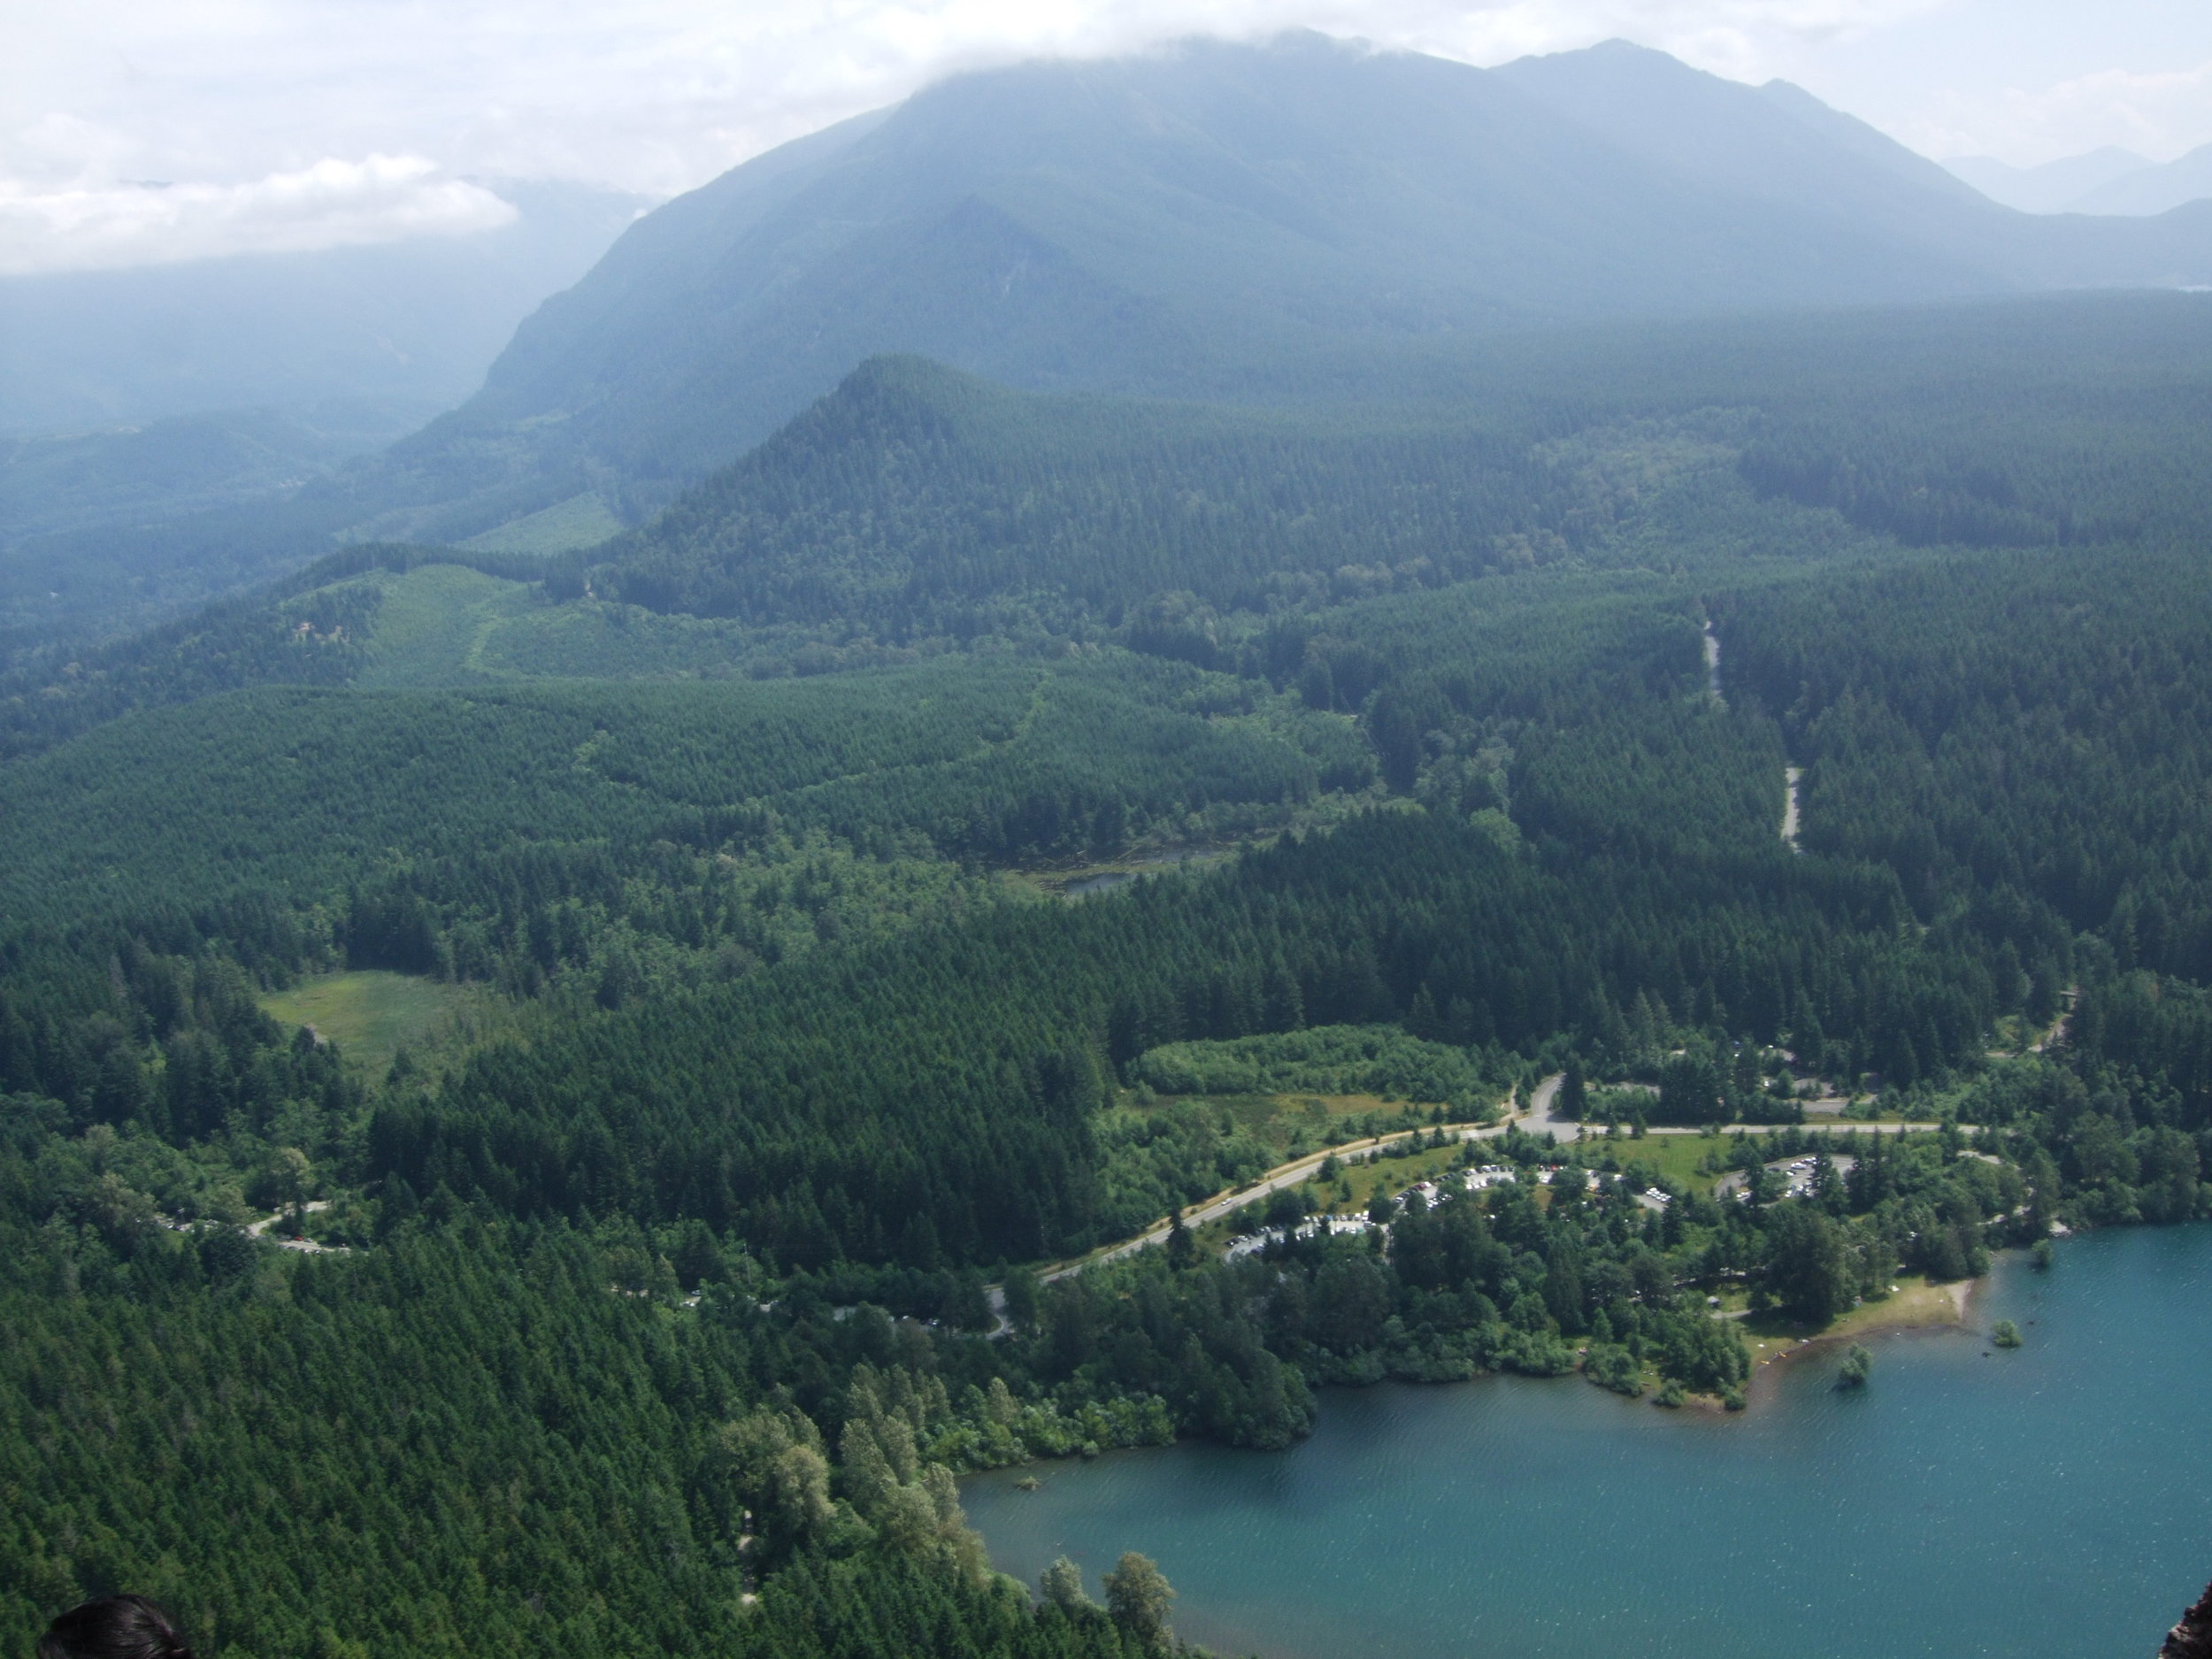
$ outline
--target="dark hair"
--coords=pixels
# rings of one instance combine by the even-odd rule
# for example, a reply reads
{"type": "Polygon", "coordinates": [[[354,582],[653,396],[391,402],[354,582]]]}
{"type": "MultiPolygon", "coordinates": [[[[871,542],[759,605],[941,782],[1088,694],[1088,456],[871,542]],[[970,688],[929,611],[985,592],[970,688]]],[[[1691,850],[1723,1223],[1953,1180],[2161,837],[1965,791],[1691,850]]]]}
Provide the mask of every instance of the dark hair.
{"type": "Polygon", "coordinates": [[[188,1640],[164,1611],[147,1599],[134,1594],[123,1594],[81,1604],[57,1617],[37,1646],[36,1659],[194,1659],[188,1640]]]}

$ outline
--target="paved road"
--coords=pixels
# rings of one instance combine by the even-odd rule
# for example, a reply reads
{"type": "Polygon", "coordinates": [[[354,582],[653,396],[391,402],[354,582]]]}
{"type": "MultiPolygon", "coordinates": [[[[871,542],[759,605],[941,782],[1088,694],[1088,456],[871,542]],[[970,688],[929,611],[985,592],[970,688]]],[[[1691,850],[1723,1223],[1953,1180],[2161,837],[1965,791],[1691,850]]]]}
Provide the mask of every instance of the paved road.
{"type": "MultiPolygon", "coordinates": [[[[1325,1149],[1275,1168],[1252,1184],[1225,1192],[1184,1213],[1186,1228],[1195,1228],[1310,1178],[1327,1158],[1363,1153],[1403,1137],[1409,1130],[1400,1130],[1325,1149]]],[[[1516,1123],[1531,1133],[1555,1133],[1563,1141],[1575,1139],[1581,1125],[1550,1115],[1563,1076],[1547,1078],[1533,1092],[1527,1110],[1493,1125],[1458,1124],[1443,1125],[1445,1132],[1462,1142],[1497,1137],[1516,1123]]],[[[1164,1243],[1171,1229],[1171,1219],[1164,1218],[1138,1236],[1040,1275],[1047,1282],[1068,1276],[1087,1267],[1125,1256],[1150,1245],[1164,1243]]]]}
{"type": "MultiPolygon", "coordinates": [[[[1401,1130],[1320,1150],[1278,1167],[1248,1186],[1228,1190],[1185,1212],[1185,1226],[1194,1229],[1310,1178],[1328,1157],[1361,1154],[1401,1138],[1410,1131],[1401,1130]]],[[[1586,1125],[1555,1115],[1555,1108],[1564,1074],[1554,1074],[1539,1083],[1526,1109],[1494,1125],[1444,1125],[1445,1131],[1463,1141],[1495,1138],[1515,1125],[1532,1135],[1552,1134],[1563,1146],[1581,1138],[1586,1125]]],[[[1172,1224],[1164,1217],[1141,1234],[1074,1262],[1061,1264],[1039,1275],[1045,1283],[1062,1279],[1094,1265],[1124,1257],[1148,1246],[1164,1243],[1172,1224]]],[[[1936,1131],[1940,1125],[1932,1123],[1860,1123],[1846,1121],[1832,1125],[1809,1124],[1807,1127],[1829,1127],[1877,1133],[1936,1131]]],[[[1656,1126],[1647,1129],[1647,1135],[1702,1133],[1692,1127],[1656,1126]]],[[[1000,1310],[999,1286],[992,1286],[994,1309],[1000,1310]]]]}
{"type": "MultiPolygon", "coordinates": [[[[1840,1118],[1830,1118],[1809,1116],[1802,1126],[1809,1130],[1817,1129],[1831,1133],[1934,1133],[1941,1129],[1941,1124],[1934,1122],[1867,1122],[1840,1118]]],[[[1701,1133],[1695,1130],[1663,1131],[1654,1129],[1647,1133],[1701,1133]]]]}
{"type": "Polygon", "coordinates": [[[1562,1144],[1572,1142],[1581,1136],[1584,1125],[1578,1121],[1555,1116],[1555,1105],[1563,1080],[1563,1074],[1555,1074],[1541,1082],[1532,1094],[1529,1110],[1523,1116],[1521,1125],[1526,1133],[1540,1135],[1549,1132],[1562,1144]]]}

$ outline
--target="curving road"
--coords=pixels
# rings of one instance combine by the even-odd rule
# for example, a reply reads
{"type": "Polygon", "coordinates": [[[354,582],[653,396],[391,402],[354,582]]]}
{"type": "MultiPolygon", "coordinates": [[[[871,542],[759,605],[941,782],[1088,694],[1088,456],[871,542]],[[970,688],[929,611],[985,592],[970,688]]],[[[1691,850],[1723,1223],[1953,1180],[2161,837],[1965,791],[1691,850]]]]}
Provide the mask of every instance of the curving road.
{"type": "Polygon", "coordinates": [[[1563,1145],[1579,1139],[1585,1127],[1580,1121],[1560,1117],[1555,1114],[1556,1101],[1565,1077],[1562,1072],[1545,1079],[1533,1092],[1527,1111],[1523,1114],[1520,1125],[1525,1133],[1539,1135],[1549,1133],[1563,1145]]]}
{"type": "MultiPolygon", "coordinates": [[[[1251,1184],[1225,1191],[1184,1212],[1186,1228],[1197,1227],[1308,1179],[1331,1156],[1343,1157],[1364,1152],[1402,1138],[1410,1130],[1400,1130],[1326,1148],[1276,1167],[1251,1184]]],[[[1551,1115],[1564,1074],[1547,1078],[1533,1090],[1527,1110],[1491,1125],[1463,1124],[1441,1125],[1456,1141],[1466,1141],[1497,1137],[1517,1124],[1530,1133],[1553,1133],[1563,1142],[1579,1135],[1581,1125],[1551,1115]]],[[[1171,1218],[1164,1218],[1137,1236],[1039,1275],[1047,1283],[1094,1265],[1120,1258],[1150,1245],[1164,1243],[1171,1227],[1171,1218]]]]}
{"type": "MultiPolygon", "coordinates": [[[[1185,1226],[1194,1229],[1308,1179],[1331,1156],[1344,1157],[1368,1151],[1403,1137],[1409,1130],[1400,1130],[1325,1148],[1276,1167],[1251,1184],[1225,1191],[1185,1212],[1185,1226]]],[[[1540,1082],[1525,1110],[1491,1125],[1459,1124],[1441,1126],[1460,1142],[1495,1138],[1513,1126],[1535,1136],[1548,1133],[1563,1145],[1582,1138],[1586,1125],[1555,1114],[1563,1074],[1554,1074],[1540,1082]]],[[[1138,1235],[1039,1274],[1047,1283],[1165,1241],[1172,1223],[1165,1217],[1138,1235]]],[[[1868,1123],[1847,1121],[1833,1125],[1809,1123],[1806,1127],[1876,1133],[1933,1132],[1941,1126],[1933,1123],[1868,1123]]],[[[1669,1126],[1649,1127],[1647,1134],[1701,1134],[1700,1128],[1669,1126]]],[[[989,1286],[993,1308],[1002,1314],[1002,1286],[989,1286]]]]}

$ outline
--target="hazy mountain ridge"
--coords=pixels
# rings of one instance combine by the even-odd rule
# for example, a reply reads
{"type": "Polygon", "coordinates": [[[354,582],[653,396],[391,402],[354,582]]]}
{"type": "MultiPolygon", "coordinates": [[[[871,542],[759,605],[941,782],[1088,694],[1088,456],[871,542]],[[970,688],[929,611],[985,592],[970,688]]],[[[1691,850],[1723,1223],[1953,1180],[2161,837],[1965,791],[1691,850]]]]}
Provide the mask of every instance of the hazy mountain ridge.
{"type": "Polygon", "coordinates": [[[1960,157],[1943,164],[1950,172],[1997,202],[2031,213],[2146,217],[2158,215],[2212,196],[2212,145],[2205,145],[2162,165],[2114,145],[2031,167],[2017,167],[1987,157],[1960,157]]]}
{"type": "Polygon", "coordinates": [[[1754,1333],[1809,1334],[1913,1272],[1951,1283],[2051,1230],[2212,1217],[2212,294],[2039,295],[1526,326],[1548,274],[1578,304],[1630,291],[1594,255],[1671,236],[1673,294],[1788,278],[1978,280],[1947,206],[2047,258],[2146,245],[1964,201],[1846,124],[1832,161],[1817,111],[1624,58],[1612,70],[1713,104],[1709,126],[1646,161],[1501,80],[1367,58],[1426,88],[1484,89],[1458,128],[1412,107],[1399,150],[1337,147],[1366,116],[1261,98],[1220,142],[1166,107],[1080,179],[1062,166],[1136,104],[1043,108],[1030,170],[865,224],[809,218],[899,180],[864,121],[728,188],[743,291],[713,256],[719,209],[678,211],[549,318],[598,355],[518,360],[508,396],[285,498],[107,539],[115,584],[282,572],[301,549],[385,526],[480,538],[480,548],[357,545],[135,637],[79,650],[21,599],[37,550],[0,561],[0,618],[38,643],[0,693],[0,1647],[27,1652],[55,1607],[129,1583],[241,1655],[575,1653],[750,1659],[1194,1659],[1112,1613],[988,1578],[956,1474],[1185,1436],[1281,1448],[1313,1422],[1312,1386],[1529,1373],[1744,1406],[1754,1333]],[[1440,1079],[1271,1075],[1269,1096],[1179,1097],[1146,1056],[1378,1042],[1454,1062],[1440,1079]],[[1539,1181],[1553,1138],[1432,1139],[1511,1097],[1708,1131],[1704,1141],[1587,1138],[1596,1180],[1539,1181]],[[1853,1137],[1851,1175],[1782,1195],[1813,1096],[1847,1090],[1939,1134],[1853,1137]],[[643,512],[764,409],[895,326],[970,354],[964,365],[870,349],[767,437],[608,540],[608,503],[643,512]],[[1229,1259],[1203,1209],[1221,1192],[1369,1219],[1229,1259]],[[1380,1156],[1264,1198],[1270,1167],[1382,1133],[1380,1156]],[[1040,1286],[1026,1269],[1134,1237],[1173,1212],[1171,1243],[1040,1286]],[[1794,205],[1706,190],[1696,179],[1769,152],[1794,205]],[[1432,153],[1495,161],[1471,207],[1417,165],[1432,153]],[[1495,1157],[1520,1172],[1477,1193],[1445,1171],[1495,1157]],[[1390,1195],[1432,1173],[1439,1208],[1390,1195]]]}
{"type": "MultiPolygon", "coordinates": [[[[1264,633],[1271,674],[1297,672],[1305,641],[1294,619],[1317,608],[1549,566],[1669,566],[1677,534],[1704,548],[1886,536],[1906,543],[2021,547],[2171,541],[2211,514],[2212,301],[2181,294],[2089,296],[1633,327],[1499,343],[1473,359],[1402,360],[1398,379],[1433,399],[1417,407],[1263,410],[1012,390],[913,357],[872,359],[767,442],[700,484],[651,523],[580,554],[360,546],[200,615],[96,649],[49,649],[0,680],[0,754],[41,749],[127,710],[251,684],[475,685],[534,677],[658,678],[804,675],[975,650],[1062,651],[1112,642],[1210,667],[1248,657],[1264,633]]],[[[1331,670],[1357,686],[1367,669],[1331,670]]]]}
{"type": "Polygon", "coordinates": [[[579,558],[566,581],[651,608],[772,625],[799,620],[907,634],[944,629],[964,609],[1041,597],[1113,626],[1171,591],[1182,607],[1265,611],[1315,603],[1371,579],[1427,587],[1549,560],[1598,558],[1614,528],[1688,476],[1738,472],[1761,490],[1824,507],[1904,541],[2015,545],[2123,538],[2182,527],[2202,503],[2176,481],[2207,458],[2185,437],[2205,415],[2212,308],[2185,297],[2145,295],[1630,328],[1443,366],[1458,373],[1455,404],[1433,411],[1283,411],[1013,391],[917,357],[873,358],[759,448],[692,489],[650,524],[579,558]],[[2006,384],[2003,415],[1977,406],[1976,386],[2006,384]]]}
{"type": "Polygon", "coordinates": [[[234,257],[155,268],[0,278],[0,662],[19,651],[119,634],[303,563],[330,549],[334,533],[373,512],[396,487],[373,454],[473,390],[521,316],[588,269],[644,205],[638,198],[574,184],[497,183],[522,213],[498,230],[307,253],[234,257]],[[374,479],[365,508],[334,474],[374,479]]]}
{"type": "Polygon", "coordinates": [[[1216,399],[1281,396],[1301,357],[1333,342],[1479,334],[1605,317],[1904,300],[2052,287],[2185,280],[2212,270],[2212,220],[2122,227],[2055,226],[1996,209],[1932,165],[1791,87],[1740,87],[1622,42],[1490,71],[1295,35],[1260,48],[1204,42],[1113,63],[1037,64],[958,78],[744,166],[641,221],[588,277],[524,325],[477,398],[400,449],[394,460],[473,489],[534,472],[601,472],[623,482],[637,511],[763,436],[870,354],[912,350],[1018,387],[1077,387],[1216,399]]]}
{"type": "Polygon", "coordinates": [[[2155,215],[2212,197],[2212,145],[2207,143],[2169,163],[2153,165],[2117,178],[2085,195],[2072,206],[2075,211],[2096,214],[2155,215]]]}
{"type": "Polygon", "coordinates": [[[637,221],[586,277],[525,321],[474,398],[379,457],[349,464],[258,519],[203,519],[103,557],[178,567],[251,543],[255,559],[305,561],[339,541],[470,541],[565,502],[596,505],[531,525],[532,546],[605,527],[604,511],[635,525],[769,435],[872,356],[911,352],[1013,388],[1282,405],[1458,399],[1465,376],[1437,366],[1515,334],[1635,319],[1944,299],[2056,287],[2183,284],[2212,279],[2212,208],[2139,221],[2036,219],[1989,204],[1936,167],[1791,87],[1740,87],[1623,43],[1489,70],[1301,35],[1256,47],[1203,42],[1110,63],[1035,63],[955,79],[764,156],[637,221]]]}
{"type": "Polygon", "coordinates": [[[248,408],[173,416],[138,426],[82,434],[0,439],[0,542],[214,507],[296,488],[344,459],[377,450],[424,419],[423,406],[353,400],[294,409],[248,408]]]}
{"type": "Polygon", "coordinates": [[[521,210],[514,223],[492,230],[306,253],[249,255],[146,268],[0,277],[0,434],[77,432],[221,410],[311,406],[338,399],[382,399],[430,411],[470,395],[524,315],[588,270],[646,204],[627,195],[569,183],[497,182],[496,190],[521,210]]]}
{"type": "Polygon", "coordinates": [[[1842,221],[1857,215],[1925,232],[1957,224],[1962,204],[1979,205],[1972,190],[1951,173],[1857,119],[1835,110],[1792,83],[1777,80],[1755,87],[1692,68],[1666,54],[1617,40],[1585,50],[1518,59],[1492,72],[1560,113],[1707,188],[1721,186],[1842,221]]]}

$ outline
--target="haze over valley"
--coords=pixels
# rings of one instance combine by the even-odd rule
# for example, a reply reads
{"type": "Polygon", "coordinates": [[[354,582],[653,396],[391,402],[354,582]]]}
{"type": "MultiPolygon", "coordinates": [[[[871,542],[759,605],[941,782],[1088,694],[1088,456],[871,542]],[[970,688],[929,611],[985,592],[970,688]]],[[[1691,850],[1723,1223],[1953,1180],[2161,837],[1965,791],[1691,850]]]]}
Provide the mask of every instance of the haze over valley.
{"type": "MultiPolygon", "coordinates": [[[[130,119],[53,111],[0,152],[12,273],[0,275],[0,1641],[28,1652],[58,1614],[142,1621],[147,1595],[202,1654],[586,1652],[1133,1659],[1212,1642],[1333,1659],[1386,1630],[1409,1652],[1901,1652],[2037,1607],[1985,1652],[2149,1655],[2212,1567],[2200,1517],[2132,1527],[2030,1443],[2113,1381],[2112,1343],[2186,1316],[2212,1221],[2212,187],[2180,58],[2056,83],[2038,127],[1970,76],[1878,127],[1763,64],[1842,85],[1881,41],[1979,18],[1965,2],[1876,24],[1718,20],[1659,50],[1574,25],[1560,50],[1415,50],[1380,7],[1372,43],[1307,30],[1103,35],[1063,50],[884,42],[869,13],[791,71],[734,15],[664,98],[673,12],[607,26],[604,83],[553,96],[577,19],[432,62],[446,18],[407,22],[408,68],[344,31],[237,79],[220,120],[182,47],[130,119]],[[1675,1553],[1761,1535],[1776,1515],[1816,1538],[1864,1626],[1748,1571],[1722,1620],[1675,1553]],[[1230,1448],[1330,1478],[1344,1556],[1414,1571],[1259,1588],[1335,1547],[1213,1461],[1230,1448]],[[182,165],[173,180],[55,173],[67,145],[143,160],[160,129],[182,165]],[[1560,1523],[1605,1541],[1568,1577],[1502,1563],[1560,1523]],[[1436,1517],[1432,1561],[1371,1517],[1396,1494],[1436,1517]],[[2001,1471],[1935,1428],[2007,1412],[2001,1471]],[[757,78],[743,120],[710,97],[735,63],[757,78]]],[[[2154,1409],[2095,1413],[2099,1468],[2166,1471],[2198,1408],[2160,1383],[2154,1409]]],[[[63,33],[42,44],[88,111],[104,81],[63,33]]],[[[2042,19],[2005,50],[2071,64],[2070,25],[2042,19]]]]}

